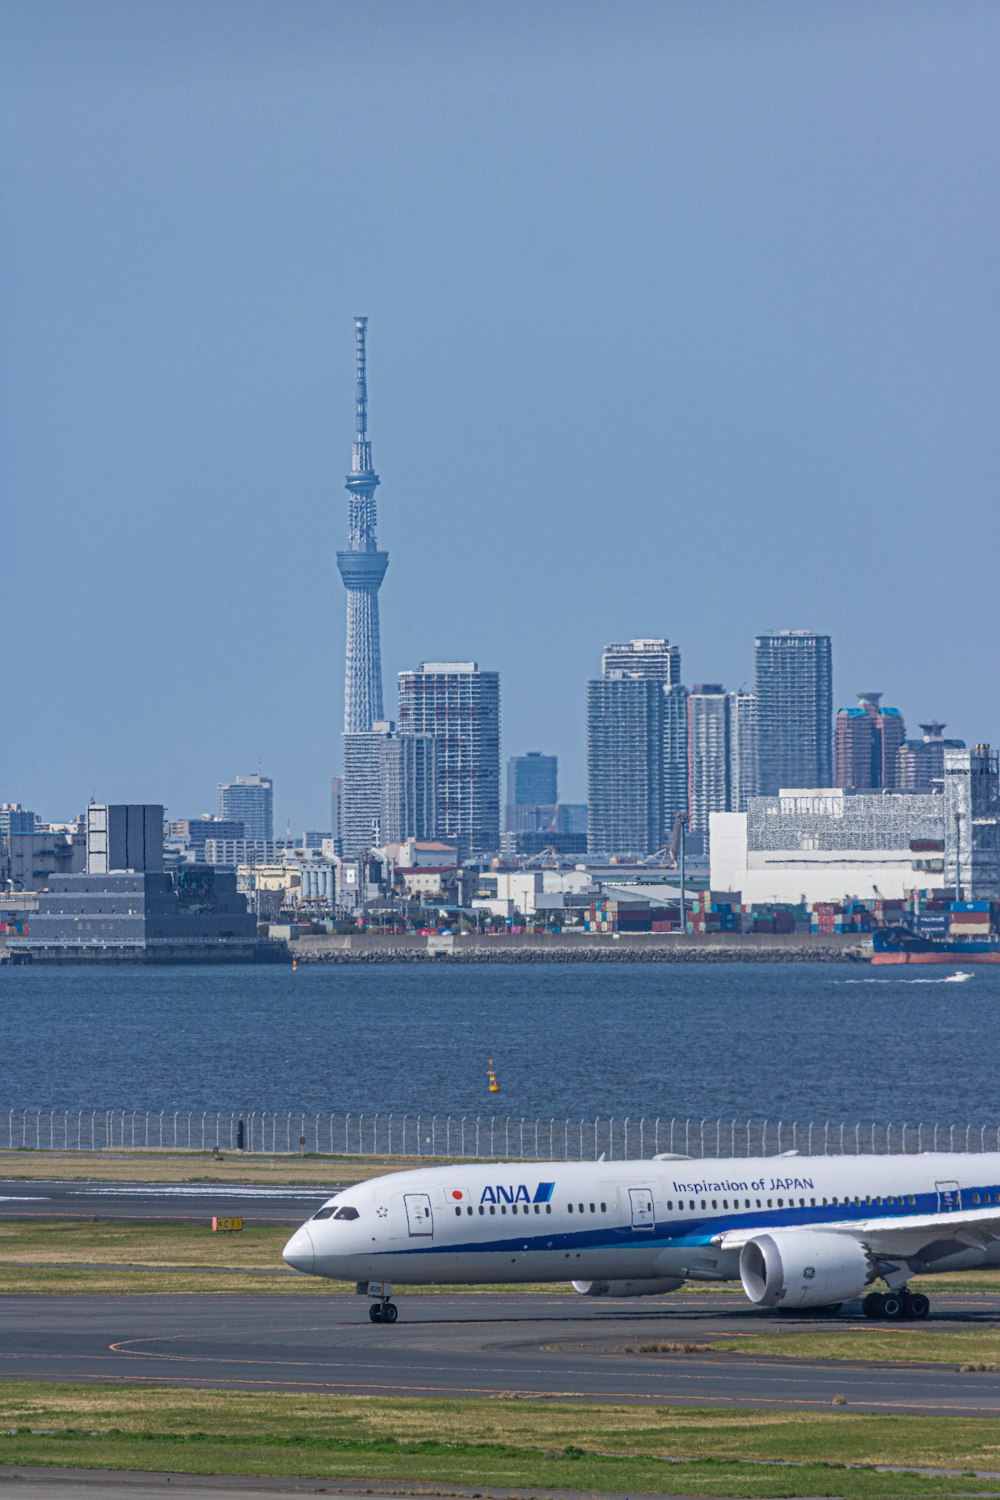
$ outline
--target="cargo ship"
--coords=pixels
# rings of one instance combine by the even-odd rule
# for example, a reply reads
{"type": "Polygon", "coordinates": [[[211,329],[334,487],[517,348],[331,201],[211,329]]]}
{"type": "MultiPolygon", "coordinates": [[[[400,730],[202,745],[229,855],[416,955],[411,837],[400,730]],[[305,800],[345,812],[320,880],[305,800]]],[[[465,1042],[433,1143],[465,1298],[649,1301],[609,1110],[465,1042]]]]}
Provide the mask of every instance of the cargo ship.
{"type": "Polygon", "coordinates": [[[876,928],[872,934],[872,963],[876,965],[893,964],[983,964],[1000,963],[1000,938],[995,931],[990,901],[949,902],[945,908],[915,914],[909,923],[876,928]]]}

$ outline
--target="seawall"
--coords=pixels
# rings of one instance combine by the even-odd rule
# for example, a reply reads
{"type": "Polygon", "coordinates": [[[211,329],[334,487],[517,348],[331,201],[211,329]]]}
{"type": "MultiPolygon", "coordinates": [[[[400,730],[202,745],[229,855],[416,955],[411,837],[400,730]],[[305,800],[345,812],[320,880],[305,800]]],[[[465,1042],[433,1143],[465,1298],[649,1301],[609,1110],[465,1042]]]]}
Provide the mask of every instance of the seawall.
{"type": "Polygon", "coordinates": [[[300,963],[564,963],[573,962],[612,963],[817,962],[870,961],[870,944],[859,934],[687,934],[624,935],[600,934],[520,934],[481,936],[475,934],[433,937],[368,933],[342,935],[302,936],[289,944],[289,954],[300,963]]]}

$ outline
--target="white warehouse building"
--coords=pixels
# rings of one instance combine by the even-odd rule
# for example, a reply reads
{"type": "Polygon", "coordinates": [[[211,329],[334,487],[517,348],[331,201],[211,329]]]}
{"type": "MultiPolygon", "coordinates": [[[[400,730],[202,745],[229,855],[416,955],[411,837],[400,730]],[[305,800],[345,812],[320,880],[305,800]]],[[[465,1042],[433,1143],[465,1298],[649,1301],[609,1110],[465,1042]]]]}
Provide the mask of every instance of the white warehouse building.
{"type": "Polygon", "coordinates": [[[712,813],[710,820],[711,889],[740,892],[743,904],[816,902],[879,897],[898,900],[909,890],[939,888],[945,884],[945,808],[942,796],[893,793],[861,794],[834,788],[781,789],[777,796],[752,798],[745,813],[712,813]]]}

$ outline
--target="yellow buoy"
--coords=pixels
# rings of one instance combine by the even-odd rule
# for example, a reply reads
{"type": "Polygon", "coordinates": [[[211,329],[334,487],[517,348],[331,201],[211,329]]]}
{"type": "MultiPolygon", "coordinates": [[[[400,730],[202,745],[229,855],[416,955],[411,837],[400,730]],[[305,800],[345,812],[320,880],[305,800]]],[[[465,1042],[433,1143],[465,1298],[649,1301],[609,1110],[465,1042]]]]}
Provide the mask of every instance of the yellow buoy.
{"type": "Polygon", "coordinates": [[[297,973],[298,964],[297,959],[293,958],[292,963],[292,971],[297,973]]]}
{"type": "Polygon", "coordinates": [[[497,1079],[493,1064],[493,1060],[489,1058],[488,1063],[489,1093],[500,1093],[500,1086],[497,1079]]]}

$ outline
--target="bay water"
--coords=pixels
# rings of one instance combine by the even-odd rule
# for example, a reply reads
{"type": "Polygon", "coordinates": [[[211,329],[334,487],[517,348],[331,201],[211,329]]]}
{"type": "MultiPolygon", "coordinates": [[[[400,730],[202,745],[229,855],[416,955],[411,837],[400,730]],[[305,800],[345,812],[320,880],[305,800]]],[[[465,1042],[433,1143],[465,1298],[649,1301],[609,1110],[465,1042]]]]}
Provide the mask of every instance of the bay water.
{"type": "Polygon", "coordinates": [[[571,1119],[593,1116],[960,1124],[998,1123],[1000,969],[977,968],[966,983],[950,982],[950,968],[870,969],[860,964],[753,963],[742,964],[382,965],[183,967],[152,969],[0,968],[0,1108],[391,1113],[571,1119]],[[493,1058],[502,1093],[488,1094],[487,1062],[493,1058]]]}

